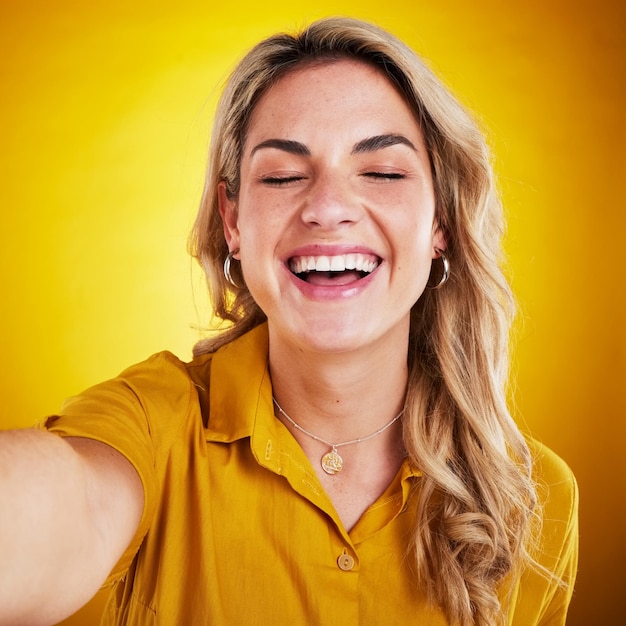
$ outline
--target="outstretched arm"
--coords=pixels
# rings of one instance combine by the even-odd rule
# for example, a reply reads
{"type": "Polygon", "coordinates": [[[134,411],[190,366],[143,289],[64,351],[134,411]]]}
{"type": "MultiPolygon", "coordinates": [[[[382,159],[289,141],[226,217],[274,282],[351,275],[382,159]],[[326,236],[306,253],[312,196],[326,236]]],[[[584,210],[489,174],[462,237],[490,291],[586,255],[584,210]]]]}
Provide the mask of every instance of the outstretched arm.
{"type": "Polygon", "coordinates": [[[63,439],[54,434],[39,430],[0,431],[0,625],[27,624],[32,626],[54,624],[76,611],[94,595],[130,542],[139,524],[143,506],[143,489],[136,471],[122,455],[105,444],[84,438],[63,439]]]}

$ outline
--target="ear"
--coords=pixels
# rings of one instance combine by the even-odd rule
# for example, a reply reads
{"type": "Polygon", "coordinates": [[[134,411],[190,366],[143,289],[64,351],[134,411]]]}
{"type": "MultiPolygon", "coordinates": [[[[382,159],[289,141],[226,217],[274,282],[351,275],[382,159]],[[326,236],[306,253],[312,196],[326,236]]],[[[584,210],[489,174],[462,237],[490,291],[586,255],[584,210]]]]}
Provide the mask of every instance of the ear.
{"type": "Polygon", "coordinates": [[[436,222],[435,222],[433,226],[432,247],[432,259],[436,258],[439,256],[435,249],[445,251],[447,247],[447,239],[443,228],[436,222]]]}
{"type": "Polygon", "coordinates": [[[225,181],[220,181],[217,188],[218,196],[218,206],[224,229],[224,234],[229,250],[234,251],[240,249],[240,235],[238,225],[238,214],[236,201],[230,198],[228,195],[225,181]]]}

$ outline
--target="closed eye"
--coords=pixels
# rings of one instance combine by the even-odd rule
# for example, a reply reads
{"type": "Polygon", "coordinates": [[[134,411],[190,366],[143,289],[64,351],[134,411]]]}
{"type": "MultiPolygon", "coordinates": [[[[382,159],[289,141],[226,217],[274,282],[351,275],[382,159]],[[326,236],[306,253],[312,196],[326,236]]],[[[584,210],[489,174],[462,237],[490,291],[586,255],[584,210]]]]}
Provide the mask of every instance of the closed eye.
{"type": "Polygon", "coordinates": [[[289,176],[264,176],[260,179],[262,183],[272,186],[282,186],[298,182],[304,179],[304,176],[294,175],[289,176]]]}
{"type": "Polygon", "coordinates": [[[362,175],[367,178],[384,181],[389,180],[397,180],[406,178],[405,174],[398,172],[389,172],[373,171],[371,172],[364,172],[362,175]]]}

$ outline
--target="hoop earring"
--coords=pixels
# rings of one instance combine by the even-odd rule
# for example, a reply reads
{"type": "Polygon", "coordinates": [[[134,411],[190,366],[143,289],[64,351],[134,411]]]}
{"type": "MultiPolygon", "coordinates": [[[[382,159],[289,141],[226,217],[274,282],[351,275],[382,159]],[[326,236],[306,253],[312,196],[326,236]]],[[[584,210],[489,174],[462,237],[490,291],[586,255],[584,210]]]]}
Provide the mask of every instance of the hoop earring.
{"type": "Polygon", "coordinates": [[[443,284],[447,282],[450,274],[450,265],[447,257],[441,249],[435,247],[435,250],[440,256],[442,263],[442,275],[438,283],[432,286],[429,286],[430,289],[436,289],[440,288],[443,284]]]}
{"type": "Polygon", "coordinates": [[[223,269],[224,275],[227,282],[233,287],[237,289],[243,289],[233,278],[231,272],[231,264],[234,256],[239,250],[234,251],[229,251],[225,259],[223,269]]]}

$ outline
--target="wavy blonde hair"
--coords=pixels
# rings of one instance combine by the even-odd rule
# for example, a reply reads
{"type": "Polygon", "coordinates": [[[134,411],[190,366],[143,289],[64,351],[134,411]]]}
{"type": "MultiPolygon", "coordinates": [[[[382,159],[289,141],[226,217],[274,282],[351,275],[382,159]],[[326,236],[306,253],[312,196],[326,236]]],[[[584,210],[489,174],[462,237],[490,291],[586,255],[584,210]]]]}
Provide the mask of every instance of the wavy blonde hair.
{"type": "Polygon", "coordinates": [[[404,423],[404,439],[410,462],[423,471],[418,497],[411,498],[417,517],[411,548],[417,580],[427,591],[431,601],[443,610],[451,624],[487,626],[501,622],[507,609],[499,601],[506,579],[512,580],[531,560],[527,552],[536,505],[529,450],[507,408],[505,388],[508,377],[508,344],[515,303],[501,269],[502,209],[494,185],[489,152],[477,125],[415,53],[392,35],[370,24],[347,18],[331,18],[315,22],[295,35],[279,34],[261,42],[249,52],[232,73],[221,98],[215,118],[206,186],[191,241],[192,253],[204,268],[217,316],[228,322],[227,328],[196,346],[196,354],[212,351],[265,321],[265,316],[248,291],[238,263],[233,266],[233,276],[240,288],[235,288],[224,279],[223,263],[228,251],[219,214],[216,188],[224,180],[230,197],[236,197],[240,183],[240,165],[250,114],[263,93],[286,73],[306,65],[345,58],[358,59],[379,68],[400,91],[418,119],[430,154],[437,203],[435,216],[446,234],[452,275],[442,289],[426,291],[412,309],[408,360],[410,369],[404,423]]]}

